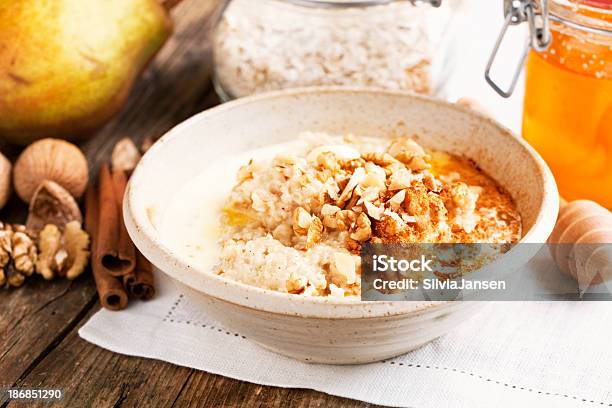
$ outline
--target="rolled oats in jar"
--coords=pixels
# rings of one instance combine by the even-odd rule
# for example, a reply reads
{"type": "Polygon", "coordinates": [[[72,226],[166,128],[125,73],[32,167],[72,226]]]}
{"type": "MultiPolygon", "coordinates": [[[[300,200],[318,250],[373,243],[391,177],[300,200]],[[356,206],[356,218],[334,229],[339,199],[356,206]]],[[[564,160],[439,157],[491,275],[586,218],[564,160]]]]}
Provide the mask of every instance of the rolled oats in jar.
{"type": "Polygon", "coordinates": [[[452,68],[453,48],[451,31],[453,11],[459,0],[446,0],[437,8],[423,1],[416,5],[406,1],[376,0],[361,1],[283,0],[231,0],[216,29],[214,38],[215,84],[222,98],[230,99],[266,91],[298,87],[331,85],[342,86],[363,86],[399,90],[408,90],[426,94],[442,94],[446,77],[452,68]]]}

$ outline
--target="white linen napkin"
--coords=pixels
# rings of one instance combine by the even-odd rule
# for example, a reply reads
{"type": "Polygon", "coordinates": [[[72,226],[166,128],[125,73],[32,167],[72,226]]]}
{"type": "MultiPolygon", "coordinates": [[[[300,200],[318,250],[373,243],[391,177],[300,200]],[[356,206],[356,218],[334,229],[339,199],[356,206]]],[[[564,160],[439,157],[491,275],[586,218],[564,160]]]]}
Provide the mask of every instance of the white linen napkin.
{"type": "MultiPolygon", "coordinates": [[[[227,329],[210,320],[163,273],[157,272],[158,295],[150,302],[134,302],[127,310],[120,312],[98,311],[79,332],[82,338],[99,346],[121,354],[157,359],[237,379],[270,386],[309,388],[331,394],[383,405],[418,407],[561,407],[612,407],[612,302],[502,302],[482,303],[482,311],[447,335],[413,352],[387,361],[357,366],[333,366],[302,363],[262,349],[240,334],[227,329]]],[[[542,251],[529,265],[551,262],[546,251],[542,251]]]]}

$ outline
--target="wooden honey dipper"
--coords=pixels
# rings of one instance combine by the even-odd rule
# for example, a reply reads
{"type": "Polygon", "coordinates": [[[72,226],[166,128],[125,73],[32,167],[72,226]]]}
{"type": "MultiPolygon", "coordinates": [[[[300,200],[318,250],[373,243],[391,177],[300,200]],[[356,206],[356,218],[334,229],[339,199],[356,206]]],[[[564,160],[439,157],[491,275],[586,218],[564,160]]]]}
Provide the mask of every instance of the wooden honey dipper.
{"type": "Polygon", "coordinates": [[[551,254],[555,262],[561,271],[577,280],[581,286],[587,286],[604,282],[612,279],[612,213],[608,210],[595,202],[587,200],[580,200],[569,202],[562,200],[556,225],[548,241],[551,254]]]}

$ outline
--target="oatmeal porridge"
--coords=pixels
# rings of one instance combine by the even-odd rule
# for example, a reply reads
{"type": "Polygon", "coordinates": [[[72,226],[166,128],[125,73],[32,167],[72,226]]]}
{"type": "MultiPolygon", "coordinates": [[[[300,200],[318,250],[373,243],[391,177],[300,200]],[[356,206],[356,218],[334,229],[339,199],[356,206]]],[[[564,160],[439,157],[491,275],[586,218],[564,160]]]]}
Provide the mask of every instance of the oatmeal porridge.
{"type": "Polygon", "coordinates": [[[277,291],[308,296],[352,297],[360,295],[360,249],[364,243],[442,243],[465,242],[516,243],[522,234],[520,217],[510,196],[494,181],[469,160],[438,151],[428,151],[411,138],[401,137],[390,140],[349,135],[340,136],[317,133],[304,133],[294,148],[265,159],[249,160],[237,172],[237,181],[223,205],[219,246],[220,256],[216,263],[215,273],[248,284],[277,291]]]}

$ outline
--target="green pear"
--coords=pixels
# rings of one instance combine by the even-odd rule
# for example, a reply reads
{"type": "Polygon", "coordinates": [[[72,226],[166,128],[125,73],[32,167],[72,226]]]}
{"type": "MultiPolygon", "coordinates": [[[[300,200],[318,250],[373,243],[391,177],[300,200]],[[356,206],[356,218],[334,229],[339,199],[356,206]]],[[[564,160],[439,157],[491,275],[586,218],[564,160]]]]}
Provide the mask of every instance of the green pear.
{"type": "Polygon", "coordinates": [[[51,136],[79,140],[104,124],[121,109],[135,80],[172,33],[172,23],[167,9],[156,0],[0,0],[0,137],[17,144],[27,144],[38,139],[51,136]]]}

